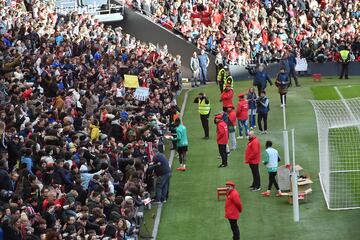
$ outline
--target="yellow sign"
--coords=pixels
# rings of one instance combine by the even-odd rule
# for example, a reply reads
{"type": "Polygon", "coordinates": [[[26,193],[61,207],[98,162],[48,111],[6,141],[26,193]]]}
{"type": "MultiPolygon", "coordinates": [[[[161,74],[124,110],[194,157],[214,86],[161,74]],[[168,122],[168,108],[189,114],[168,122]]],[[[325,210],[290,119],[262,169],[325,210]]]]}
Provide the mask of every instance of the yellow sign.
{"type": "Polygon", "coordinates": [[[138,78],[136,75],[124,75],[124,86],[128,88],[137,88],[139,87],[139,83],[138,78]]]}

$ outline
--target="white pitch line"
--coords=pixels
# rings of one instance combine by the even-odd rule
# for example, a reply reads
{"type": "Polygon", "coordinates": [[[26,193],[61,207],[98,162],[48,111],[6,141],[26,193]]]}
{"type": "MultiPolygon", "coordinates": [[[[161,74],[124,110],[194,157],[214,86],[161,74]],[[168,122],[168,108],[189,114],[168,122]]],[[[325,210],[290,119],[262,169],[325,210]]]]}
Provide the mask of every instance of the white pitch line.
{"type": "MultiPolygon", "coordinates": [[[[152,234],[152,238],[155,240],[157,239],[158,231],[160,223],[161,216],[163,204],[159,204],[157,210],[156,218],[155,218],[153,230],[152,234]]],[[[188,94],[189,90],[188,89],[185,93],[185,94],[181,109],[181,116],[183,116],[185,109],[186,103],[188,98],[188,94]]],[[[171,150],[169,160],[170,169],[172,166],[172,165],[175,153],[175,150],[171,150]]]]}
{"type": "Polygon", "coordinates": [[[352,119],[353,119],[356,123],[357,119],[351,109],[343,96],[339,90],[337,86],[334,86],[335,91],[336,91],[340,98],[340,99],[343,103],[345,107],[348,111],[352,119]]]}

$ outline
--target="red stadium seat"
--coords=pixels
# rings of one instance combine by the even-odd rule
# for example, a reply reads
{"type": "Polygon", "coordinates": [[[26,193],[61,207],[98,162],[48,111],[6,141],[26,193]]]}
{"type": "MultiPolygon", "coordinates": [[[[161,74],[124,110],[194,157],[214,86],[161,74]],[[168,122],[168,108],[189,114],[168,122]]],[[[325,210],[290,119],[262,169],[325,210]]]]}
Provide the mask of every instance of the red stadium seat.
{"type": "Polygon", "coordinates": [[[322,75],[320,74],[312,74],[313,81],[316,82],[321,82],[322,78],[322,75]]]}

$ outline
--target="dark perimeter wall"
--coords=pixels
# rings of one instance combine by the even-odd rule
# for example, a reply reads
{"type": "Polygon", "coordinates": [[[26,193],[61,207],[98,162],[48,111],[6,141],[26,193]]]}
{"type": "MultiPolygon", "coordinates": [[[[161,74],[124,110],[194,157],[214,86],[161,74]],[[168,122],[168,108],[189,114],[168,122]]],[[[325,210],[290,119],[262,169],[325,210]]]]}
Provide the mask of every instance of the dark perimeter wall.
{"type": "MultiPolygon", "coordinates": [[[[161,46],[167,44],[170,53],[174,56],[178,54],[182,56],[182,69],[183,77],[190,78],[191,76],[191,71],[189,65],[191,57],[194,51],[199,51],[194,45],[184,40],[181,36],[177,36],[160,25],[152,21],[140,13],[126,7],[125,10],[124,21],[116,23],[112,23],[113,26],[121,26],[125,32],[135,37],[141,41],[153,43],[155,45],[159,44],[161,46]]],[[[214,56],[209,54],[210,64],[208,70],[208,78],[211,82],[215,80],[215,73],[214,56]]]]}

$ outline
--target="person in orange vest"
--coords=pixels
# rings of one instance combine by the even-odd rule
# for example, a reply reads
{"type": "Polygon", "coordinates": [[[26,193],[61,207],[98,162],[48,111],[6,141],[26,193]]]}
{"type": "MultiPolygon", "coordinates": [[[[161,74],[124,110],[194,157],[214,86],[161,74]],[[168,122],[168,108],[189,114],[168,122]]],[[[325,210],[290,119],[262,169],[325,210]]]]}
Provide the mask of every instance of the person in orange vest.
{"type": "Polygon", "coordinates": [[[226,112],[228,107],[231,106],[233,106],[233,97],[234,93],[232,89],[230,84],[226,84],[225,87],[224,91],[222,92],[220,97],[222,98],[220,100],[223,104],[223,111],[226,112]]]}
{"type": "Polygon", "coordinates": [[[240,232],[239,227],[237,223],[237,221],[239,218],[242,211],[242,202],[239,194],[235,188],[235,184],[231,181],[227,181],[226,183],[226,187],[228,188],[226,197],[225,208],[225,218],[228,219],[233,235],[233,240],[240,240],[240,232]]]}
{"type": "Polygon", "coordinates": [[[227,124],[223,121],[223,117],[222,114],[219,114],[215,116],[215,123],[217,127],[217,141],[220,157],[221,155],[222,162],[219,166],[219,168],[226,167],[227,167],[227,158],[228,154],[227,154],[228,134],[228,129],[227,124]]]}

